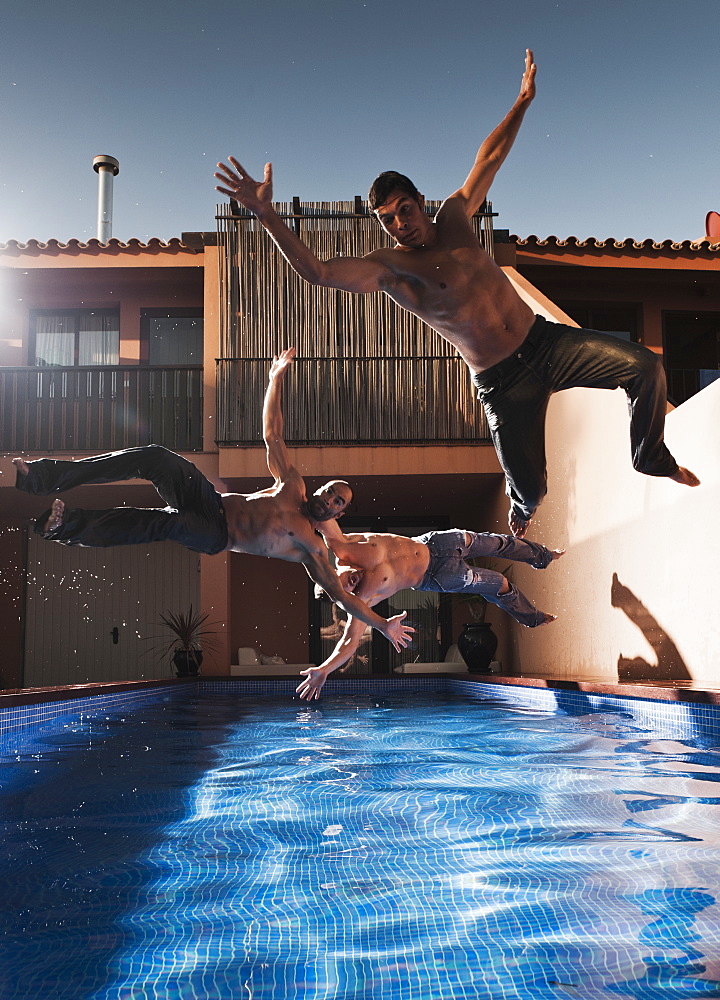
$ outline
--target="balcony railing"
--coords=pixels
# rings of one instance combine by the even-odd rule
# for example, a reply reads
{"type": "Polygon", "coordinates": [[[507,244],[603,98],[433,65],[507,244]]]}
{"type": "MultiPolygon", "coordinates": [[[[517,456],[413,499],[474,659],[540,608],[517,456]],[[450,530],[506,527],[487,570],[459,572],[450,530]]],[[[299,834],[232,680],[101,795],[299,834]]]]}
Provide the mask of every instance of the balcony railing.
{"type": "Polygon", "coordinates": [[[201,366],[148,367],[144,366],[110,367],[70,367],[0,368],[0,448],[4,451],[56,452],[79,451],[101,452],[151,443],[161,444],[175,451],[202,451],[203,375],[201,366]]]}
{"type": "MultiPolygon", "coordinates": [[[[424,357],[344,358],[299,359],[289,370],[283,390],[284,433],[287,443],[304,445],[425,444],[490,441],[483,409],[476,399],[466,366],[459,357],[424,357]]],[[[270,363],[270,358],[232,359],[218,360],[218,444],[228,446],[262,443],[262,407],[270,363]]]]}

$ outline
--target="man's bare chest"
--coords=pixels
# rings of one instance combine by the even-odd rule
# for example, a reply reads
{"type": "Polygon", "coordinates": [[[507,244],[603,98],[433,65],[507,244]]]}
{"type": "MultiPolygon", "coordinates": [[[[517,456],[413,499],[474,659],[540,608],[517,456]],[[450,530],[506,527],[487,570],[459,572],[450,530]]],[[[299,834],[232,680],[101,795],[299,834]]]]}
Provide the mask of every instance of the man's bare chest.
{"type": "MultiPolygon", "coordinates": [[[[275,497],[263,497],[250,500],[245,506],[241,524],[238,522],[238,546],[239,550],[250,554],[296,562],[302,561],[306,553],[308,544],[312,544],[313,534],[310,522],[294,507],[289,507],[283,504],[275,497]]],[[[228,517],[228,532],[232,533],[232,518],[228,517]]]]}
{"type": "Polygon", "coordinates": [[[461,307],[475,294],[477,289],[491,274],[493,267],[492,261],[479,246],[461,246],[448,249],[422,250],[404,254],[401,259],[395,262],[395,279],[386,289],[389,295],[401,305],[419,312],[442,315],[461,307]]]}

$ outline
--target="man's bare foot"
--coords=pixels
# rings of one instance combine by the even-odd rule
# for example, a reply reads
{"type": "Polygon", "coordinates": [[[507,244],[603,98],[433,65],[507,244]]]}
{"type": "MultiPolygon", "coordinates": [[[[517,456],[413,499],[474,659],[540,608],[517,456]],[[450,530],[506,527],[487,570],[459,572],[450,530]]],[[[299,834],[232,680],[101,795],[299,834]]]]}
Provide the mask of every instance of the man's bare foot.
{"type": "Polygon", "coordinates": [[[678,466],[678,469],[677,473],[669,477],[672,480],[681,484],[693,487],[700,485],[700,480],[696,475],[686,468],[678,466]]]}
{"type": "Polygon", "coordinates": [[[12,462],[20,473],[26,477],[29,473],[29,468],[27,462],[21,457],[12,458],[12,462]]]}
{"type": "Polygon", "coordinates": [[[59,527],[63,521],[65,505],[63,501],[56,498],[53,502],[51,508],[51,513],[45,525],[42,530],[43,533],[48,533],[59,527]]]}
{"type": "Polygon", "coordinates": [[[538,627],[543,625],[548,624],[556,620],[557,616],[551,614],[545,613],[542,621],[538,623],[538,627]]]}
{"type": "Polygon", "coordinates": [[[513,510],[511,509],[509,514],[508,521],[512,535],[517,538],[523,538],[527,532],[530,523],[530,519],[524,519],[513,510]]]}
{"type": "Polygon", "coordinates": [[[549,550],[552,557],[550,561],[545,565],[535,565],[531,563],[531,568],[537,570],[546,569],[550,564],[550,563],[555,561],[564,555],[566,551],[565,549],[558,549],[554,550],[549,550]]]}

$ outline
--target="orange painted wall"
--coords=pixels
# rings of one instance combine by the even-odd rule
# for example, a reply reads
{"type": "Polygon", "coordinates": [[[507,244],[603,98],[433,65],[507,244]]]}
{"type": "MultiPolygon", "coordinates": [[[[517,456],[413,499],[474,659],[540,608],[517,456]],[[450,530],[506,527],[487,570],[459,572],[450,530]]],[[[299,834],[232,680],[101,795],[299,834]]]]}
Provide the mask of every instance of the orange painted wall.
{"type": "Polygon", "coordinates": [[[266,655],[279,655],[288,663],[308,663],[308,577],[302,566],[259,557],[234,553],[230,557],[231,589],[230,626],[232,661],[237,662],[237,647],[252,647],[266,655]]]}
{"type": "Polygon", "coordinates": [[[20,687],[23,643],[24,557],[25,521],[20,517],[4,517],[0,534],[0,610],[0,646],[2,653],[0,660],[0,687],[5,689],[20,687]]]}

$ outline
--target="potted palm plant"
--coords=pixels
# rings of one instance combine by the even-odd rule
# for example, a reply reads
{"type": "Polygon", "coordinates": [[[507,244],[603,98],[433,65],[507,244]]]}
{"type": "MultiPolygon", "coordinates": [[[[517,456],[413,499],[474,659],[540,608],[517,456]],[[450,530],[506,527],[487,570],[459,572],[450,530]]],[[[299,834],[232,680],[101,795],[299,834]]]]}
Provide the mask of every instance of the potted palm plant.
{"type": "Polygon", "coordinates": [[[217,622],[208,623],[208,614],[195,611],[191,604],[187,612],[168,612],[160,615],[160,623],[170,634],[170,638],[166,635],[149,651],[162,650],[161,655],[171,657],[175,666],[177,677],[196,676],[199,672],[203,657],[203,649],[217,649],[219,643],[213,638],[214,630],[206,625],[217,625],[217,622]]]}

